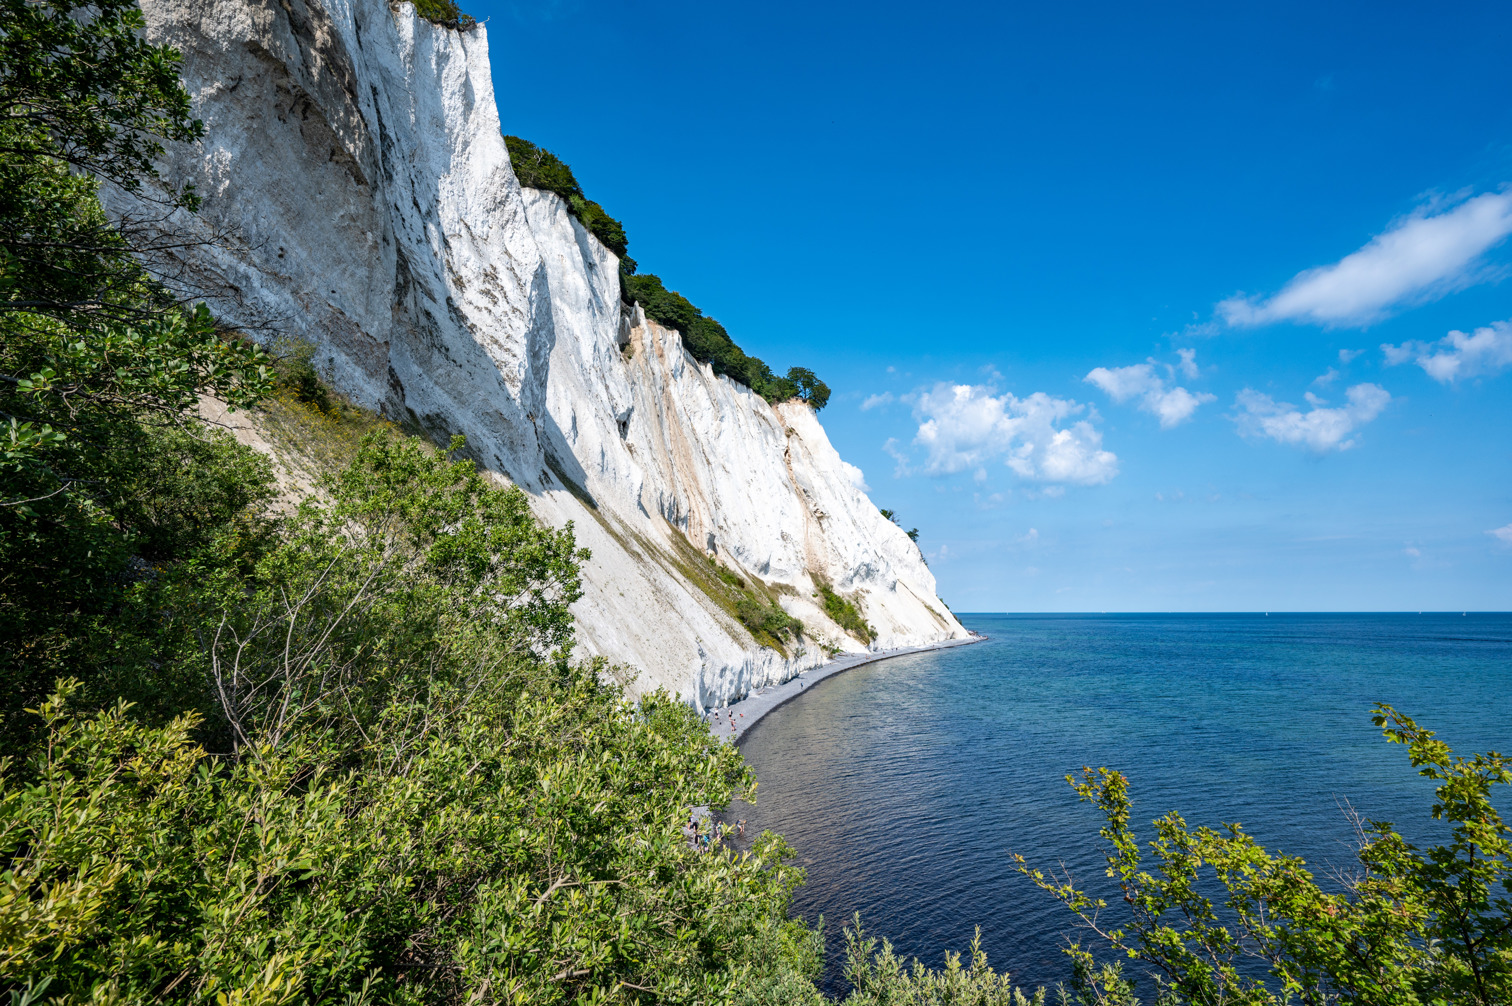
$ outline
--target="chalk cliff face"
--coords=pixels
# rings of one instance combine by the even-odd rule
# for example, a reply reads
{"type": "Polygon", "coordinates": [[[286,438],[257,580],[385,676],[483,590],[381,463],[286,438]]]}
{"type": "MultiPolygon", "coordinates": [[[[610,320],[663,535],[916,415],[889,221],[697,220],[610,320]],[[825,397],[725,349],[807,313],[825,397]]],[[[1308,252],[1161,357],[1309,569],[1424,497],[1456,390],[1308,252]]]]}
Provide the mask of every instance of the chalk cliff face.
{"type": "Polygon", "coordinates": [[[637,690],[665,686],[705,708],[823,662],[828,651],[866,648],[825,616],[814,596],[816,577],[855,600],[884,650],[966,635],[935,595],[935,582],[913,542],[878,513],[806,404],[776,406],[692,360],[679,337],[620,304],[617,259],[579,225],[556,195],[520,188],[508,161],[490,76],[486,30],[447,31],[379,0],[142,0],[152,39],[177,45],[207,138],[171,152],[166,177],[193,182],[205,201],[200,215],[177,222],[205,240],[183,252],[175,284],[207,300],[221,318],[255,332],[292,334],[318,345],[317,361],[335,386],[358,402],[439,433],[463,432],[479,462],[532,492],[539,516],[556,524],[574,520],[580,543],[593,550],[578,611],[581,650],[626,666],[637,690]],[[805,637],[781,651],[759,645],[709,586],[710,558],[732,569],[805,623],[805,637]]]}

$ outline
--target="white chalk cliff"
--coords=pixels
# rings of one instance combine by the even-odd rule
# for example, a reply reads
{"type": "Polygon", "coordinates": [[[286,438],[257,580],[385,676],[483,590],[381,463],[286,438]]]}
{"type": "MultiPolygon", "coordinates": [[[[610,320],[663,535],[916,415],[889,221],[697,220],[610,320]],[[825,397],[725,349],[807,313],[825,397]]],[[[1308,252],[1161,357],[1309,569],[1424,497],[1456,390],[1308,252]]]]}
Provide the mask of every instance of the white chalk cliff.
{"type": "Polygon", "coordinates": [[[203,142],[171,151],[165,177],[193,183],[205,201],[199,216],[180,223],[208,240],[184,251],[176,282],[230,323],[310,340],[330,383],[357,402],[438,433],[463,432],[478,462],[528,489],[543,520],[575,523],[579,542],[593,551],[577,613],[581,650],[632,668],[635,691],[664,686],[704,709],[826,661],[826,651],[866,648],[825,616],[814,596],[816,576],[855,601],[877,634],[873,649],[918,645],[967,635],[941,602],[917,547],[866,498],[857,469],[840,459],[810,408],[798,401],[775,406],[690,358],[679,335],[620,305],[617,261],[551,194],[520,188],[508,160],[490,75],[486,29],[451,31],[417,18],[411,5],[371,0],[142,0],[152,39],[181,49],[185,80],[207,132],[203,142]],[[784,654],[760,645],[692,574],[705,555],[761,582],[808,629],[784,654]]]}

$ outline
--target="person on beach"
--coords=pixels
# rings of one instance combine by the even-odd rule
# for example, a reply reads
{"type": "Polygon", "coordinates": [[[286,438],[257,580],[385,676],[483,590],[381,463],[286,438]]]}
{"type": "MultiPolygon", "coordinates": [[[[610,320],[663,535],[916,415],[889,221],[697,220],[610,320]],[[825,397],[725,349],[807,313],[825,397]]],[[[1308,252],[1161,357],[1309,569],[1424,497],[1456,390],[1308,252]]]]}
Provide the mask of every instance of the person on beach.
{"type": "Polygon", "coordinates": [[[746,823],[745,819],[739,819],[737,826],[737,837],[742,838],[744,837],[746,823]]]}

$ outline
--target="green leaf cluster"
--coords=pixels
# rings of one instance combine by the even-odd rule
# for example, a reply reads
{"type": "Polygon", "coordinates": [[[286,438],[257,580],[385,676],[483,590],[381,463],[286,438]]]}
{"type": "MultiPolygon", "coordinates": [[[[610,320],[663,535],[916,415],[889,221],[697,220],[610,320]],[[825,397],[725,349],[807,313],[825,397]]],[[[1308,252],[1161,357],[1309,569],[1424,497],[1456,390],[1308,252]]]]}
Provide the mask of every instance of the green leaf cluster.
{"type": "MultiPolygon", "coordinates": [[[[10,163],[59,162],[132,191],[139,190],[144,179],[159,177],[154,162],[162,152],[162,140],[193,141],[203,135],[203,124],[190,118],[189,97],[179,79],[179,54],[169,46],[154,46],[144,39],[145,20],[134,0],[0,0],[0,158],[10,163]]],[[[195,205],[191,193],[179,193],[182,205],[195,205]]]]}
{"type": "Polygon", "coordinates": [[[830,389],[809,370],[798,367],[791,368],[785,377],[778,377],[764,361],[745,354],[734,342],[720,323],[705,315],[681,294],[666,289],[659,277],[652,274],[635,274],[621,277],[627,297],[640,305],[648,317],[662,325],[679,331],[690,354],[701,363],[709,363],[715,371],[743,384],[773,403],[795,399],[805,401],[818,411],[829,401],[830,389]]]}
{"type": "MultiPolygon", "coordinates": [[[[860,917],[857,913],[844,933],[846,944],[846,976],[854,989],[846,1000],[847,1006],[1045,1006],[1046,990],[1042,987],[1030,996],[1012,984],[1008,973],[994,971],[981,947],[980,927],[976,932],[969,949],[969,960],[963,965],[960,953],[946,952],[944,967],[938,971],[927,967],[916,958],[910,963],[896,955],[890,943],[884,939],[878,951],[876,939],[865,936],[860,917]]],[[[1068,999],[1063,993],[1059,1001],[1067,1003],[1068,999]]]]}
{"type": "Polygon", "coordinates": [[[627,255],[628,239],[621,223],[608,215],[599,204],[587,199],[568,165],[549,151],[514,135],[504,137],[514,171],[522,186],[553,192],[567,202],[569,211],[621,261],[621,291],[628,302],[639,302],[648,317],[662,325],[679,331],[689,352],[701,363],[710,363],[716,373],[730,377],[774,403],[796,399],[805,402],[817,411],[827,405],[831,389],[809,369],[796,366],[780,377],[764,362],[741,351],[720,323],[706,316],[680,293],[666,290],[658,276],[637,273],[637,263],[627,255]]]}
{"type": "MultiPolygon", "coordinates": [[[[1231,1003],[1240,1006],[1277,1006],[1288,1002],[1361,1006],[1489,1006],[1512,1001],[1512,834],[1496,810],[1493,788],[1512,782],[1512,764],[1495,752],[1463,758],[1399,711],[1379,705],[1373,719],[1390,741],[1406,745],[1412,766],[1438,783],[1432,817],[1450,824],[1452,836],[1448,843],[1420,850],[1382,821],[1359,821],[1355,869],[1321,885],[1300,858],[1270,853],[1238,824],[1193,829],[1175,812],[1154,821],[1155,837],[1147,843],[1153,873],[1130,824],[1128,779],[1109,769],[1084,769],[1080,779],[1067,777],[1081,798],[1097,806],[1106,821],[1100,833],[1109,843],[1107,872],[1122,890],[1128,917],[1117,926],[1107,922],[1108,904],[1079,890],[1069,878],[1053,879],[1019,861],[1021,870],[1066,905],[1119,956],[1141,963],[1151,972],[1161,1004],[1231,1003]],[[1225,895],[1220,905],[1207,896],[1215,884],[1225,895]]],[[[1077,990],[1084,1002],[1120,1006],[1135,1003],[1132,985],[1116,964],[1097,964],[1091,951],[1072,945],[1077,990]]]]}
{"type": "MultiPolygon", "coordinates": [[[[608,215],[598,203],[586,198],[570,167],[551,152],[519,137],[506,135],[505,140],[513,169],[522,186],[555,193],[566,202],[571,213],[607,248],[619,258],[625,259],[629,242],[621,223],[608,215]]],[[[634,260],[626,264],[633,273],[634,260]]]]}
{"type": "Polygon", "coordinates": [[[468,31],[477,25],[475,18],[461,11],[455,0],[411,0],[415,5],[417,15],[434,23],[450,29],[468,31]]]}

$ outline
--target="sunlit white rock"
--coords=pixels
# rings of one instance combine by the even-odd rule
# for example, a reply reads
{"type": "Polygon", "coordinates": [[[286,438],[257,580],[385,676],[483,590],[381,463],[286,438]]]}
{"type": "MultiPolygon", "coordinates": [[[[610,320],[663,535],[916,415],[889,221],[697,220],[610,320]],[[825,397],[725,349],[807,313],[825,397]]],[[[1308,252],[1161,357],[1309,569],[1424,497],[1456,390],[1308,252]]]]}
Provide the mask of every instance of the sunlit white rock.
{"type": "MultiPolygon", "coordinates": [[[[291,0],[282,6],[235,0],[142,0],[152,38],[181,48],[187,82],[208,132],[203,142],[169,152],[168,178],[193,182],[205,201],[200,217],[178,221],[206,241],[183,252],[174,285],[207,300],[220,317],[259,333],[288,332],[316,343],[317,361],[335,386],[361,403],[438,433],[463,432],[479,462],[529,489],[544,520],[575,523],[580,543],[594,551],[577,611],[581,651],[628,666],[638,691],[666,686],[703,709],[823,662],[824,648],[863,649],[824,616],[813,597],[816,574],[857,598],[883,649],[966,635],[935,595],[935,582],[914,544],[866,499],[857,470],[840,459],[811,410],[797,401],[776,406],[693,361],[679,336],[620,306],[617,260],[549,194],[521,188],[509,166],[491,81],[486,30],[445,30],[378,0],[291,0]],[[809,630],[787,657],[762,646],[680,570],[700,553],[789,591],[781,601],[809,630]]],[[[114,212],[133,213],[132,204],[114,196],[114,212]]]]}

